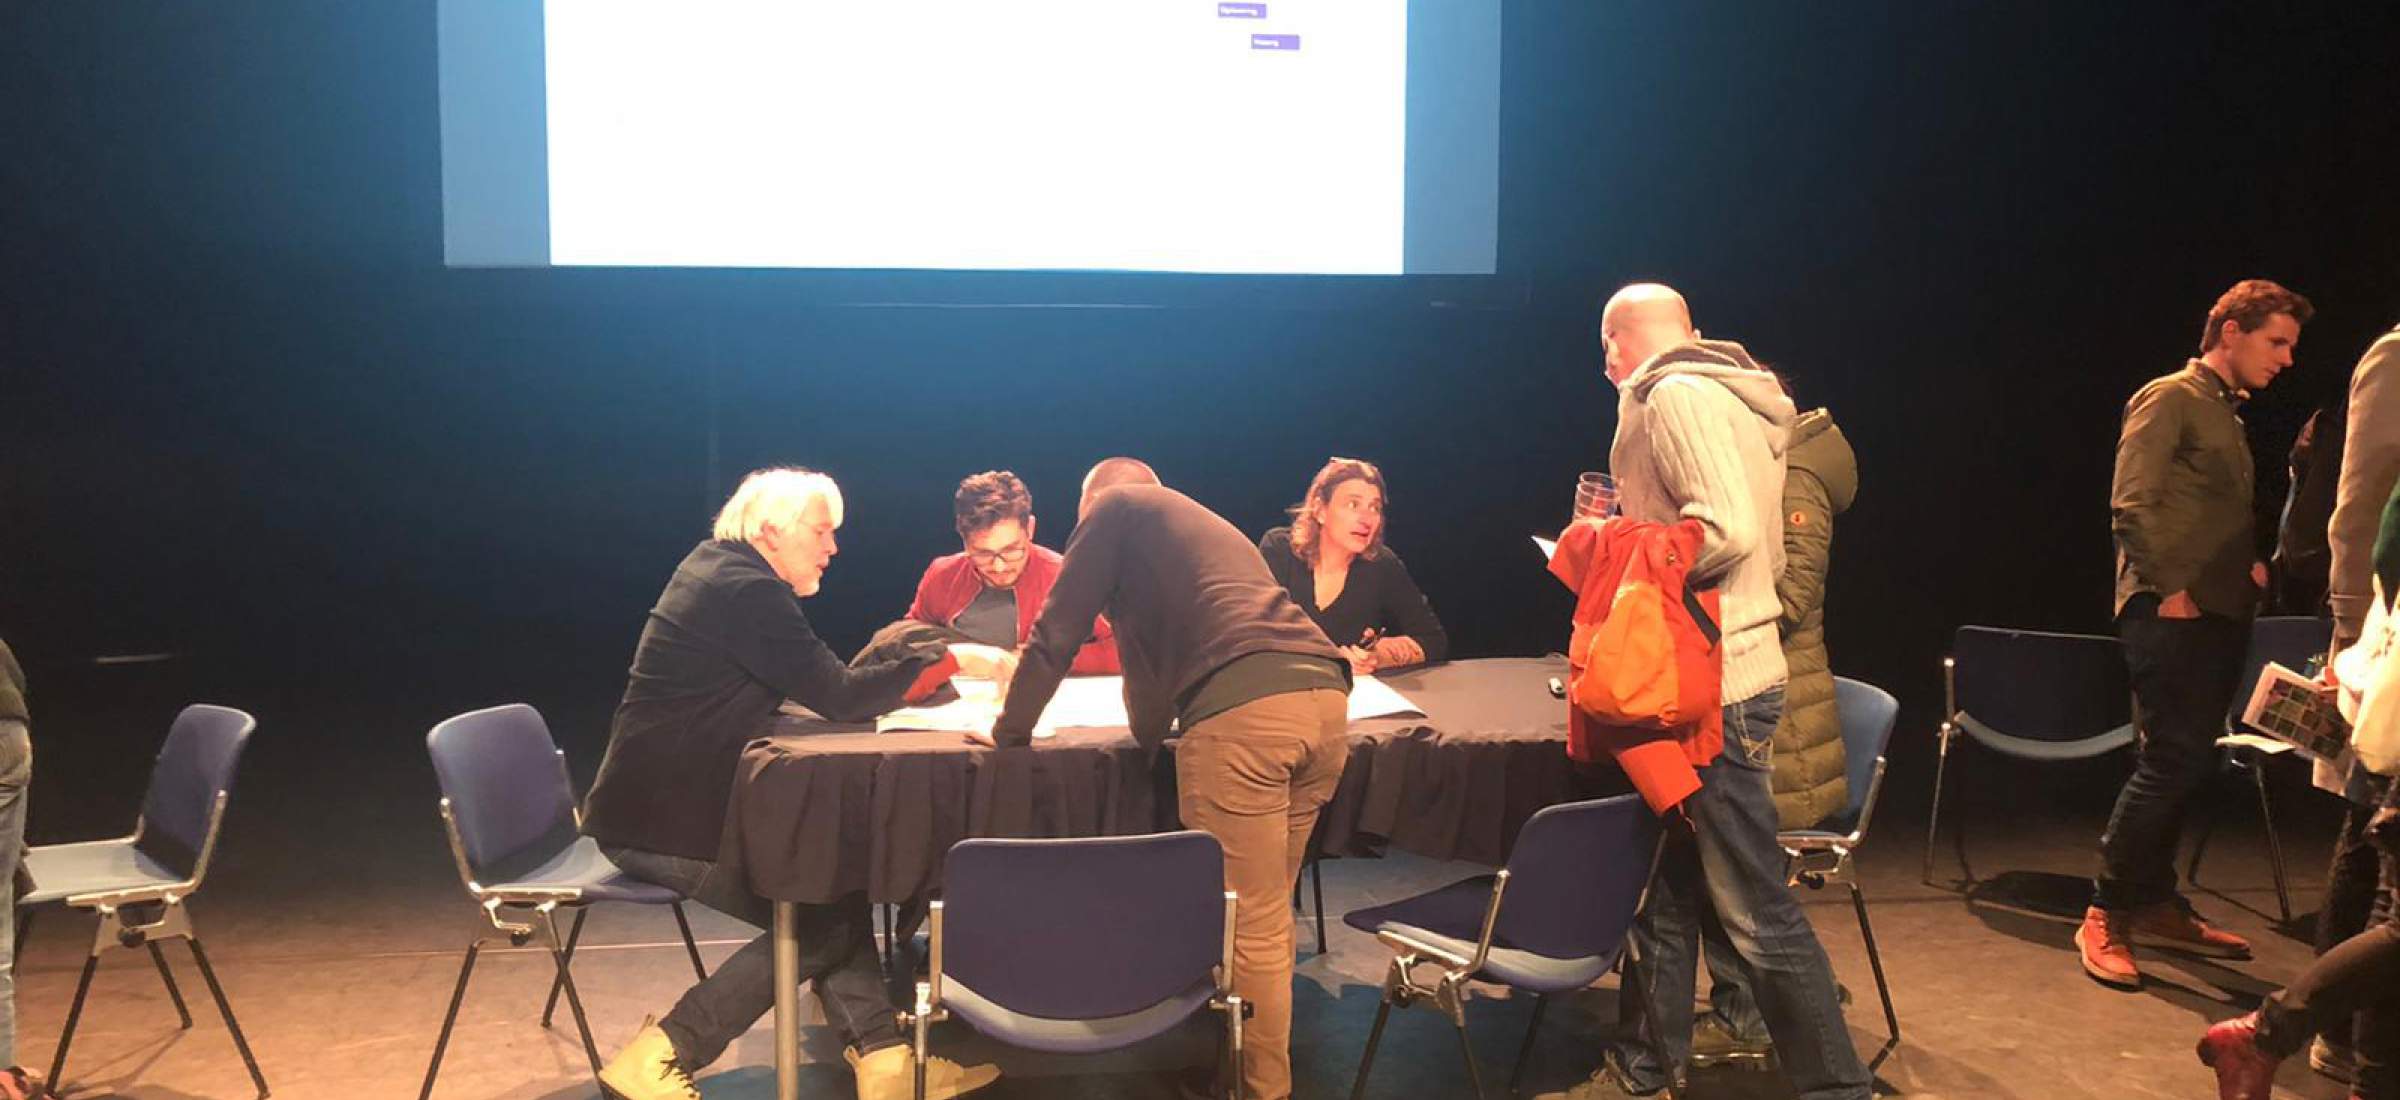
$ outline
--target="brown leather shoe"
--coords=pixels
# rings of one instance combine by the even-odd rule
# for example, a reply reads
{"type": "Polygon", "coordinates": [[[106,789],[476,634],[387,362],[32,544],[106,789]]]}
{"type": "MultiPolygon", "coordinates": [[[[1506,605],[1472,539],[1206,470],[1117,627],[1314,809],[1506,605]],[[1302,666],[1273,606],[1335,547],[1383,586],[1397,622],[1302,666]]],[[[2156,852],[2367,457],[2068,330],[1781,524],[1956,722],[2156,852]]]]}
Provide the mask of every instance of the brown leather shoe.
{"type": "Polygon", "coordinates": [[[2133,957],[2129,935],[2130,921],[2125,915],[2096,907],[2088,907],[2083,922],[2074,937],[2084,971],[2095,980],[2117,988],[2138,989],[2141,984],[2141,975],[2133,957]]]}
{"type": "Polygon", "coordinates": [[[2201,918],[2179,899],[2143,907],[2130,914],[2131,941],[2138,946],[2163,948],[2203,957],[2241,959],[2251,958],[2251,946],[2244,938],[2217,928],[2201,918]]]}

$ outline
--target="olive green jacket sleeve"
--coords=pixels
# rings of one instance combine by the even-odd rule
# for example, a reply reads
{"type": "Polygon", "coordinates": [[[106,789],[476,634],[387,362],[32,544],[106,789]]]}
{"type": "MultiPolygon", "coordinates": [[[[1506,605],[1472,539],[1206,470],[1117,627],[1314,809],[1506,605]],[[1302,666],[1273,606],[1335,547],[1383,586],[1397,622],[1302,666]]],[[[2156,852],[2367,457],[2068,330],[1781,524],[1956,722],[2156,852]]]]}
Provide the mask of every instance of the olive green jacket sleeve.
{"type": "Polygon", "coordinates": [[[1781,628],[1787,635],[1822,607],[1832,534],[1833,513],[1827,489],[1816,475],[1796,468],[1788,473],[1784,502],[1787,511],[1783,534],[1785,565],[1777,583],[1777,597],[1782,607],[1781,628]]]}
{"type": "Polygon", "coordinates": [[[2127,405],[2116,451],[2110,499],[2112,531],[2120,555],[2116,607],[2120,611],[2128,599],[2143,592],[2163,597],[2188,589],[2197,568],[2172,551],[2177,532],[2169,514],[2170,480],[2177,451],[2183,442],[2187,418],[2186,399],[2171,386],[2145,386],[2127,405]]]}

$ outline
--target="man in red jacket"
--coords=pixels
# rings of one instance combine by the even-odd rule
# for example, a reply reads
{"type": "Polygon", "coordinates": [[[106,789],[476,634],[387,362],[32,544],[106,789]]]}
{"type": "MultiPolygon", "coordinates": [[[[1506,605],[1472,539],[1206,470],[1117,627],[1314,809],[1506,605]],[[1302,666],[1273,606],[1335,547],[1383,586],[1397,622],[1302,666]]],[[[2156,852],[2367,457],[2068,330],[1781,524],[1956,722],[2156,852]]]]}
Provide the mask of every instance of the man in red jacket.
{"type": "MultiPolygon", "coordinates": [[[[965,478],[956,490],[954,510],[963,551],[934,559],[921,579],[906,618],[956,631],[970,641],[1013,651],[1023,646],[1058,575],[1063,556],[1034,542],[1036,523],[1028,490],[1017,476],[1007,471],[988,471],[965,478]]],[[[1076,674],[1115,674],[1121,671],[1108,619],[1097,618],[1090,640],[1077,651],[1070,671],[1076,674]]]]}

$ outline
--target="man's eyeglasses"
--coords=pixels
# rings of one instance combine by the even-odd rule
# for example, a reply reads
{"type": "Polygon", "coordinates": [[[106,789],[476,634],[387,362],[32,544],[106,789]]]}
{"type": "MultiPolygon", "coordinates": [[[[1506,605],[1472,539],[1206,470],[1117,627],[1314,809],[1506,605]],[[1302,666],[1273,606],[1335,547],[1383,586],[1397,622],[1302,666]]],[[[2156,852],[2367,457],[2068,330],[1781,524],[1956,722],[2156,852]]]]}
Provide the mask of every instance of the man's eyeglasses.
{"type": "Polygon", "coordinates": [[[1019,564],[1027,558],[1030,550],[1030,544],[1021,543],[1014,546],[995,551],[971,549],[966,551],[969,560],[975,565],[981,567],[989,567],[995,564],[1019,564]]]}

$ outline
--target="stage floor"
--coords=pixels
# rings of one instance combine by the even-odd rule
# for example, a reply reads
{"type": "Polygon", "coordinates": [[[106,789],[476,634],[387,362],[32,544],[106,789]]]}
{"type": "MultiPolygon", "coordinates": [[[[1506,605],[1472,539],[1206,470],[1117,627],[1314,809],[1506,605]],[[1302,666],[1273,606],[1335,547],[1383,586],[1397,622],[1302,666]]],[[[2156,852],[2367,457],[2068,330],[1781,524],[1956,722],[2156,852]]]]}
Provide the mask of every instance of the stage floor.
{"type": "MultiPolygon", "coordinates": [[[[2091,983],[2077,967],[2069,925],[1920,883],[1922,778],[1897,780],[1862,858],[1866,888],[1906,1037],[1878,1071],[1886,1093],[1955,1098],[2188,1097],[2209,1096],[2212,1078],[2191,1052],[2206,1023],[2239,1012],[2303,966],[2337,808],[2286,766],[2275,773],[2298,925],[2280,928],[2255,801],[2246,782],[2223,787],[2223,819],[2193,896],[2202,912],[2255,940],[2258,958],[2230,966],[2148,952],[2151,984],[2134,994],[2091,983]]],[[[218,866],[194,906],[198,924],[277,1097],[414,1097],[477,913],[460,888],[440,832],[420,734],[395,721],[392,734],[346,755],[340,771],[379,779],[336,782],[303,731],[265,726],[244,770],[218,866]]],[[[105,957],[66,1072],[68,1097],[245,1097],[251,1090],[186,953],[171,950],[197,1022],[181,1032],[155,972],[135,951],[105,957]]],[[[536,949],[484,953],[435,1095],[523,1100],[596,1094],[564,1007],[555,1028],[536,1023],[552,969],[536,949]]],[[[1979,794],[1973,850],[1977,872],[2037,901],[2045,892],[2072,907],[2107,806],[2112,776],[2106,766],[1983,774],[1978,787],[2016,792],[2007,809],[1979,794]]],[[[1388,953],[1335,920],[1326,955],[1303,929],[1293,1050],[1300,1097],[1348,1096],[1388,953]]],[[[602,907],[590,921],[576,971],[604,1055],[673,1001],[691,977],[666,913],[602,907]]],[[[1196,1029],[1122,1056],[1068,1062],[995,1052],[952,1029],[936,1045],[962,1058],[997,1057],[1011,1075],[988,1093],[995,1098],[1173,1097],[1170,1070],[1206,1059],[1210,1036],[1196,1029]]],[[[91,933],[87,919],[46,913],[19,967],[20,1058],[46,1067],[91,933]]],[[[73,801],[74,775],[95,775],[99,739],[63,742],[37,764],[36,843],[123,832],[139,787],[73,801]]],[[[1466,1078],[1448,1024],[1429,1012],[1394,1016],[1367,1095],[1392,1098],[1466,1096],[1466,1078]]],[[[1593,1039],[1615,1016],[1612,987],[1582,993],[1551,1013],[1526,1078],[1526,1095],[1568,1087],[1593,1066],[1593,1039]]],[[[1802,891],[1807,910],[1853,999],[1846,1018],[1864,1057],[1886,1039],[1872,977],[1845,893],[1802,891]]],[[[1325,900],[1336,915],[1481,869],[1400,856],[1328,864],[1325,900]]],[[[700,1078],[711,1099],[772,1096],[771,1029],[763,1020],[700,1078]]],[[[1527,1018],[1529,1000],[1492,997],[1469,1008],[1476,1049],[1497,1097],[1527,1018]]],[[[806,998],[804,1095],[851,1095],[835,1040],[806,998]]],[[[1776,1075],[1727,1068],[1696,1075],[1694,1096],[1788,1097],[1776,1075]]],[[[734,921],[696,910],[694,926],[713,965],[752,932],[734,921]]],[[[2344,1092],[2294,1059],[2281,1074],[2278,1096],[2340,1098],[2344,1092]]],[[[1936,877],[1956,878],[1946,827],[1936,877]]],[[[560,727],[581,773],[595,757],[560,727]]],[[[155,745],[154,725],[124,735],[129,744],[155,745]]]]}

